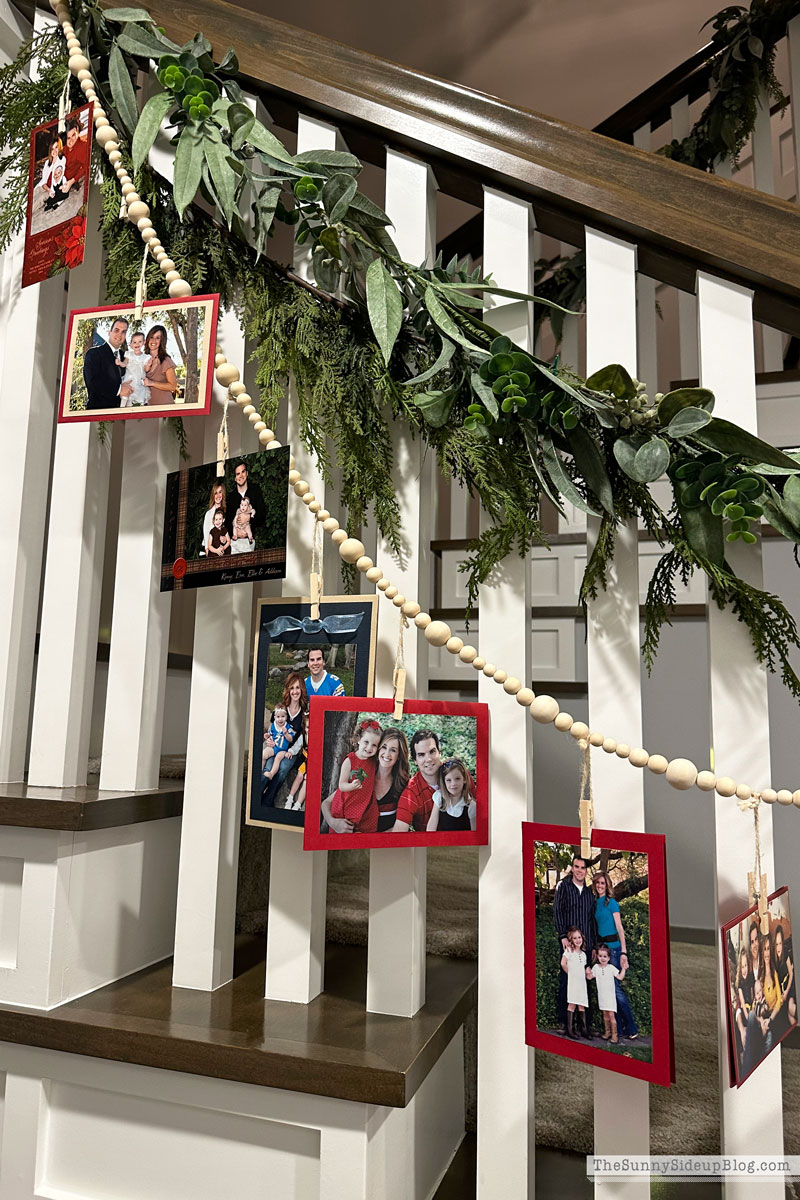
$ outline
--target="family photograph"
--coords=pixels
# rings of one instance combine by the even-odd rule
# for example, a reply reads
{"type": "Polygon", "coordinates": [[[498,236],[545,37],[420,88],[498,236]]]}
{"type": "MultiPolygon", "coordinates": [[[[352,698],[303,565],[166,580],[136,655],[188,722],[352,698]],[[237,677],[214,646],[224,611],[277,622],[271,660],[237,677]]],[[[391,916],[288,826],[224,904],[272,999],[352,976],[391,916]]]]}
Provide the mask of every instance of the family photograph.
{"type": "Polygon", "coordinates": [[[363,836],[380,836],[382,840],[369,844],[392,846],[411,836],[416,844],[458,843],[477,844],[479,820],[485,817],[485,798],[479,787],[486,784],[479,771],[478,724],[476,716],[409,712],[410,701],[397,721],[393,713],[370,709],[341,711],[332,706],[322,712],[321,788],[317,799],[320,843],[333,848],[344,848],[363,836]]]}
{"type": "Polygon", "coordinates": [[[26,287],[81,264],[84,256],[91,148],[90,125],[91,105],[86,105],[32,130],[30,137],[30,157],[22,286],[26,287]]]}
{"type": "Polygon", "coordinates": [[[209,370],[210,341],[216,326],[216,299],[201,298],[173,305],[162,301],[143,308],[141,319],[137,319],[133,308],[71,314],[61,419],[104,419],[207,411],[210,400],[211,374],[209,370]]]}
{"type": "Polygon", "coordinates": [[[733,1073],[732,1084],[741,1085],[779,1043],[797,1026],[798,1017],[789,892],[786,887],[768,899],[768,931],[762,932],[757,910],[753,909],[723,930],[723,944],[726,960],[728,983],[728,1023],[733,1073]]]}
{"type": "Polygon", "coordinates": [[[206,463],[170,474],[167,478],[162,580],[162,591],[172,586],[175,581],[189,587],[280,577],[285,574],[287,505],[288,446],[276,450],[240,456],[221,463],[206,463]]]}
{"type": "Polygon", "coordinates": [[[604,849],[581,855],[579,846],[536,841],[534,859],[536,898],[536,999],[538,1028],[569,1042],[578,1042],[649,1062],[652,1054],[648,854],[604,849]]]}

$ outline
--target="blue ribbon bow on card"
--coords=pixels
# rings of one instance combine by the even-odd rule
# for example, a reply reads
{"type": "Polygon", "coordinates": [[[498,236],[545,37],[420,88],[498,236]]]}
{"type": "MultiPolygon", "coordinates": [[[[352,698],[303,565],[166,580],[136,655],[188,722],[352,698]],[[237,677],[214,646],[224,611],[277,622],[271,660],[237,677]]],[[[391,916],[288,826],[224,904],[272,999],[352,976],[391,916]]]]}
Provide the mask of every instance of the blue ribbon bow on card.
{"type": "Polygon", "coordinates": [[[361,612],[348,614],[335,614],[319,620],[315,620],[308,617],[300,619],[287,615],[277,617],[266,625],[266,630],[271,640],[290,644],[299,640],[301,635],[313,637],[333,643],[339,641],[351,640],[353,635],[357,633],[365,614],[361,612]]]}

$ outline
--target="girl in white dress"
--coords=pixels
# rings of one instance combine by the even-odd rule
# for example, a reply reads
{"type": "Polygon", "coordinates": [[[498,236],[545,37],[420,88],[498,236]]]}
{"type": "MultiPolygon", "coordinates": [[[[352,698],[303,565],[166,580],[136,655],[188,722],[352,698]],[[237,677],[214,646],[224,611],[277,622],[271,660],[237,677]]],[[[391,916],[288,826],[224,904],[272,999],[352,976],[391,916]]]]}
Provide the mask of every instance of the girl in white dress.
{"type": "Polygon", "coordinates": [[[586,954],[583,948],[584,942],[583,933],[576,927],[572,927],[567,930],[568,947],[564,952],[561,962],[561,968],[567,975],[567,1037],[574,1038],[579,1036],[574,1028],[574,1014],[577,1006],[580,1019],[582,1035],[588,1037],[585,1012],[588,1005],[588,995],[586,974],[587,966],[586,954]]]}
{"type": "Polygon", "coordinates": [[[624,979],[626,968],[620,970],[611,963],[610,951],[607,945],[601,943],[597,950],[597,963],[590,969],[597,985],[598,995],[598,1006],[602,1012],[604,1024],[604,1032],[601,1036],[603,1040],[618,1044],[618,1034],[616,1018],[617,1004],[615,981],[624,979]]]}
{"type": "Polygon", "coordinates": [[[135,332],[130,339],[130,351],[122,362],[125,368],[125,372],[122,382],[132,387],[132,392],[128,397],[122,399],[121,406],[143,406],[149,404],[150,398],[150,390],[145,384],[145,367],[150,361],[150,356],[144,352],[145,341],[144,334],[135,332]]]}

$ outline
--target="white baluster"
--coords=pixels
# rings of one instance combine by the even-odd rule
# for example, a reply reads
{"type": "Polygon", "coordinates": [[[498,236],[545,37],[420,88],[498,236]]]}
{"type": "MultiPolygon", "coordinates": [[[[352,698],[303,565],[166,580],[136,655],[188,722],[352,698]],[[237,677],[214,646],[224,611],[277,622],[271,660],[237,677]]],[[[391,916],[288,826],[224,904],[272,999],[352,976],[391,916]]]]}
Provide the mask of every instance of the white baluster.
{"type": "MultiPolygon", "coordinates": [[[[729,608],[722,611],[709,602],[708,621],[714,763],[717,773],[765,787],[770,780],[769,730],[766,670],[756,662],[748,631],[729,608]]],[[[754,433],[757,427],[751,291],[700,272],[698,276],[698,317],[701,383],[717,396],[716,413],[754,433]]],[[[730,1087],[726,1010],[729,981],[720,970],[718,994],[721,1113],[721,1147],[723,1154],[779,1156],[783,1148],[780,1053],[772,1053],[740,1089],[730,1087]]],[[[735,800],[715,796],[717,928],[747,908],[747,874],[754,866],[753,815],[738,812],[735,800]]],[[[726,545],[726,557],[734,570],[754,586],[763,587],[761,546],[726,545]]],[[[770,890],[774,890],[772,818],[769,806],[760,807],[761,869],[767,874],[770,890]]],[[[759,1200],[777,1200],[785,1194],[783,1182],[765,1180],[759,1184],[759,1200]]],[[[726,1200],[744,1200],[751,1190],[742,1181],[725,1184],[726,1200]]]]}
{"type": "MultiPolygon", "coordinates": [[[[371,851],[367,992],[367,1010],[411,1017],[425,1003],[426,929],[426,876],[427,854],[426,848],[402,848],[371,851]]],[[[394,477],[406,544],[402,564],[394,561],[390,547],[379,537],[377,560],[400,593],[423,603],[430,592],[430,543],[433,513],[432,455],[425,456],[420,440],[413,441],[401,426],[393,430],[394,477]]],[[[394,224],[393,236],[402,259],[415,263],[433,260],[435,241],[435,179],[427,164],[390,149],[386,162],[386,210],[394,224]]],[[[382,602],[376,694],[390,696],[400,613],[382,602]]],[[[425,696],[427,689],[427,643],[412,624],[406,635],[407,696],[425,696]]]]}
{"type": "MultiPolygon", "coordinates": [[[[531,816],[531,719],[526,708],[515,706],[500,686],[481,674],[479,678],[479,699],[489,704],[491,717],[490,844],[479,851],[478,1135],[477,1200],[523,1200],[533,1179],[533,1054],[524,1045],[524,993],[522,952],[522,880],[520,868],[520,823],[531,816]]],[[[530,577],[527,560],[511,555],[504,563],[501,573],[480,588],[480,654],[489,663],[516,670],[526,686],[531,684],[531,654],[530,577]]],[[[530,205],[488,188],[484,190],[484,268],[501,286],[529,294],[532,290],[531,236],[534,224],[530,205]]],[[[485,315],[487,321],[526,350],[532,348],[530,306],[527,302],[498,300],[485,315]]]]}
{"type": "MultiPolygon", "coordinates": [[[[97,422],[58,425],[52,472],[52,484],[30,758],[29,783],[47,786],[85,785],[95,674],[113,422],[107,426],[106,444],[100,444],[97,422]]],[[[90,308],[100,305],[103,287],[101,242],[97,236],[87,238],[84,264],[70,272],[67,305],[69,309],[90,308]]],[[[100,190],[95,182],[89,189],[87,230],[97,229],[100,216],[100,190]]]]}
{"type": "MultiPolygon", "coordinates": [[[[301,835],[297,830],[272,830],[266,968],[266,998],[308,1003],[323,989],[325,910],[327,879],[327,851],[303,852],[301,835]]],[[[287,552],[287,571],[283,593],[288,596],[308,595],[313,521],[290,493],[287,552]]],[[[298,469],[317,498],[330,510],[336,510],[334,490],[324,483],[315,460],[301,444],[298,400],[294,385],[290,385],[287,401],[287,438],[298,469]]],[[[318,149],[343,149],[337,130],[326,122],[300,115],[298,122],[298,153],[318,149]]],[[[323,571],[328,592],[338,591],[335,584],[339,571],[339,559],[329,538],[325,538],[323,571]]],[[[294,269],[304,278],[311,279],[309,250],[295,246],[294,269]]]]}
{"type": "MultiPolygon", "coordinates": [[[[243,765],[253,584],[241,583],[198,588],[196,607],[179,874],[173,980],[174,986],[213,991],[232,977],[239,833],[243,786],[243,765]]],[[[247,351],[237,316],[230,310],[220,319],[218,344],[231,362],[243,368],[247,351]]],[[[225,391],[215,383],[211,415],[205,421],[204,462],[217,459],[217,437],[224,404],[225,391]]],[[[237,407],[231,406],[228,417],[230,446],[234,454],[241,444],[242,420],[237,407]]]]}
{"type": "MultiPolygon", "coordinates": [[[[619,528],[613,565],[608,572],[608,587],[589,605],[587,625],[589,718],[590,728],[604,732],[623,730],[631,745],[641,746],[642,734],[639,633],[638,522],[630,519],[619,528]]],[[[590,374],[608,363],[619,362],[634,376],[637,371],[636,292],[636,248],[608,235],[586,229],[587,284],[587,370],[590,374]]],[[[594,1149],[597,1154],[614,1153],[647,1154],[649,1150],[649,1107],[647,1083],[594,1069],[594,1149]]],[[[593,752],[592,764],[597,826],[635,831],[644,829],[643,775],[624,766],[615,757],[593,752]]],[[[638,1180],[625,1185],[595,1183],[595,1196],[643,1200],[650,1196],[649,1180],[638,1180]]],[[[587,553],[591,553],[598,532],[599,518],[588,518],[587,553]]],[[[634,969],[647,970],[647,964],[631,964],[634,969]]]]}

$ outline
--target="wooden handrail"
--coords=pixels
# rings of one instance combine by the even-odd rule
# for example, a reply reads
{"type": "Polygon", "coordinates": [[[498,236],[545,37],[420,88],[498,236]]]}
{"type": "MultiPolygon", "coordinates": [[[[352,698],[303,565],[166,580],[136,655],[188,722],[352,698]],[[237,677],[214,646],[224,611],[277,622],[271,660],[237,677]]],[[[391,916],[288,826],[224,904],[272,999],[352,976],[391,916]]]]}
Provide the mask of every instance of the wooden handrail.
{"type": "Polygon", "coordinates": [[[709,42],[679,65],[624,105],[595,127],[595,132],[631,144],[634,133],[648,123],[654,130],[671,118],[671,107],[677,100],[686,98],[691,102],[707,93],[714,58],[721,51],[717,43],[709,42]]]}
{"type": "Polygon", "coordinates": [[[275,119],[282,124],[299,109],[337,122],[354,153],[382,165],[385,144],[403,148],[432,163],[441,189],[481,207],[483,186],[496,187],[533,203],[538,226],[545,233],[580,247],[586,224],[636,243],[640,271],[686,291],[694,291],[696,270],[705,269],[754,289],[756,318],[790,333],[800,333],[800,223],[795,206],[598,135],[507,104],[494,97],[398,65],[221,0],[150,0],[149,11],[175,40],[184,40],[188,31],[203,30],[219,57],[232,44],[249,85],[262,92],[275,119]]]}

